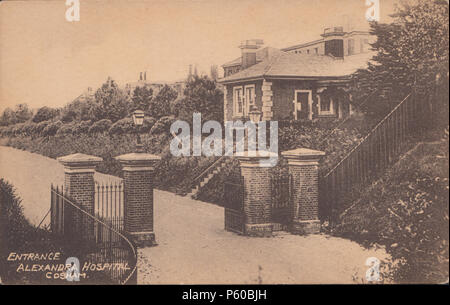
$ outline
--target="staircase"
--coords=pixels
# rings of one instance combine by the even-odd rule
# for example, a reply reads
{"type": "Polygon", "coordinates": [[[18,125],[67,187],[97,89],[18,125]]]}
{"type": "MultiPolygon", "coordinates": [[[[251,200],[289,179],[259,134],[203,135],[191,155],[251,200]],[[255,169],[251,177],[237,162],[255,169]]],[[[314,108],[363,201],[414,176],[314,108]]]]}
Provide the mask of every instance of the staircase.
{"type": "Polygon", "coordinates": [[[427,104],[432,103],[437,106],[441,101],[429,96],[429,103],[417,94],[416,90],[412,90],[398,105],[375,126],[343,159],[319,180],[320,206],[322,217],[327,219],[332,223],[337,220],[336,216],[346,208],[346,204],[354,200],[350,195],[356,192],[368,183],[372,183],[378,179],[379,175],[396,162],[403,152],[403,148],[407,141],[408,137],[418,135],[431,127],[436,115],[427,104]]]}
{"type": "Polygon", "coordinates": [[[222,156],[212,164],[204,171],[194,179],[192,185],[193,187],[190,193],[189,192],[186,196],[196,199],[199,191],[210,182],[212,178],[223,170],[227,166],[232,162],[232,158],[227,156],[222,156]]]}

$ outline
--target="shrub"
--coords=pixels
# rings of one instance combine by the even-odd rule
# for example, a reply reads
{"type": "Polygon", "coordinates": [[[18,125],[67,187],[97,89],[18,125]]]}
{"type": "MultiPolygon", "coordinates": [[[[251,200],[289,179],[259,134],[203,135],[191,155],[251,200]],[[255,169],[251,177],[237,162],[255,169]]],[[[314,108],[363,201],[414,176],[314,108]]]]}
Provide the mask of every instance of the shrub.
{"type": "Polygon", "coordinates": [[[74,135],[85,134],[87,133],[91,125],[91,122],[89,121],[82,121],[77,124],[74,125],[73,129],[73,133],[74,135]]]}
{"type": "Polygon", "coordinates": [[[141,128],[141,132],[146,133],[150,132],[152,127],[154,126],[157,120],[151,117],[147,118],[147,116],[144,120],[143,125],[141,128]]]}
{"type": "Polygon", "coordinates": [[[1,234],[7,239],[3,241],[9,244],[14,244],[21,245],[26,239],[26,237],[32,227],[27,221],[23,213],[23,208],[21,204],[21,200],[17,196],[14,187],[3,179],[0,179],[0,223],[0,227],[5,234],[1,234]]]}
{"type": "Polygon", "coordinates": [[[21,136],[23,132],[23,129],[24,123],[19,123],[14,125],[13,124],[13,128],[12,132],[14,136],[21,136]]]}
{"type": "Polygon", "coordinates": [[[77,116],[77,113],[73,110],[67,110],[69,111],[65,111],[61,116],[61,120],[63,123],[67,123],[71,122],[75,120],[77,116]]]}
{"type": "Polygon", "coordinates": [[[57,132],[59,128],[63,125],[61,121],[55,121],[57,122],[52,122],[50,123],[43,129],[42,134],[44,136],[54,136],[57,132]]]}
{"type": "Polygon", "coordinates": [[[36,272],[17,272],[17,266],[16,262],[8,262],[6,258],[12,252],[21,253],[44,253],[56,250],[60,252],[62,250],[53,244],[48,231],[44,229],[38,229],[31,224],[29,222],[24,215],[23,210],[22,201],[17,195],[13,186],[3,179],[0,179],[0,256],[0,276],[4,284],[27,284],[31,283],[42,284],[42,273],[36,272]]]}
{"type": "Polygon", "coordinates": [[[165,133],[169,133],[170,127],[170,126],[175,120],[173,116],[163,116],[165,117],[161,117],[153,126],[150,131],[151,134],[158,134],[165,133]]]}
{"type": "Polygon", "coordinates": [[[35,135],[40,136],[42,135],[43,131],[47,126],[47,125],[51,123],[50,121],[43,121],[33,126],[35,127],[32,129],[32,133],[35,135]]]}
{"type": "Polygon", "coordinates": [[[29,121],[25,123],[22,128],[22,131],[25,136],[31,136],[35,127],[38,124],[31,122],[33,121],[29,121]]]}
{"type": "Polygon", "coordinates": [[[116,135],[127,134],[133,132],[134,128],[134,126],[133,122],[131,118],[125,118],[118,121],[111,125],[109,129],[109,133],[112,135],[116,135]]]}
{"type": "Polygon", "coordinates": [[[96,122],[89,128],[88,133],[91,134],[104,132],[109,130],[109,129],[112,125],[112,124],[111,120],[107,119],[103,119],[96,122]]]}
{"type": "Polygon", "coordinates": [[[12,136],[13,134],[14,125],[11,125],[7,127],[6,130],[6,135],[8,136],[12,136]]]}
{"type": "Polygon", "coordinates": [[[43,107],[41,107],[34,116],[32,120],[33,122],[38,123],[43,122],[41,121],[46,121],[50,120],[54,118],[58,115],[58,110],[45,106],[43,107]]]}
{"type": "Polygon", "coordinates": [[[73,134],[74,129],[75,125],[73,124],[63,124],[58,130],[56,134],[57,136],[61,136],[66,135],[73,134]]]}

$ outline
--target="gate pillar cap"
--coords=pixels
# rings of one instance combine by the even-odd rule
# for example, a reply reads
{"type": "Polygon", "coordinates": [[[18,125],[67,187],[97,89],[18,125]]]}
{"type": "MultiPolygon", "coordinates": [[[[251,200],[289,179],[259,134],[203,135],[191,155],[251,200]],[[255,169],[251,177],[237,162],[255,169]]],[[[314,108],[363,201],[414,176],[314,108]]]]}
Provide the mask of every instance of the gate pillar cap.
{"type": "MultiPolygon", "coordinates": [[[[237,152],[235,155],[240,162],[241,166],[245,167],[248,166],[255,167],[255,166],[259,167],[261,159],[262,160],[269,160],[269,158],[278,158],[278,154],[273,152],[267,151],[246,151],[242,152],[237,152]]],[[[263,166],[261,167],[265,167],[267,166],[263,166]]]]}
{"type": "Polygon", "coordinates": [[[317,162],[320,158],[321,157],[325,155],[325,152],[306,148],[298,148],[291,150],[282,152],[281,155],[287,159],[289,163],[293,161],[315,161],[317,162]]]}
{"type": "Polygon", "coordinates": [[[95,167],[104,160],[100,157],[79,153],[73,154],[57,158],[57,159],[65,168],[65,172],[93,172],[95,167]]]}
{"type": "Polygon", "coordinates": [[[137,170],[152,170],[155,163],[161,159],[161,157],[156,155],[144,153],[128,153],[114,158],[122,164],[124,170],[130,170],[128,171],[137,170]]]}

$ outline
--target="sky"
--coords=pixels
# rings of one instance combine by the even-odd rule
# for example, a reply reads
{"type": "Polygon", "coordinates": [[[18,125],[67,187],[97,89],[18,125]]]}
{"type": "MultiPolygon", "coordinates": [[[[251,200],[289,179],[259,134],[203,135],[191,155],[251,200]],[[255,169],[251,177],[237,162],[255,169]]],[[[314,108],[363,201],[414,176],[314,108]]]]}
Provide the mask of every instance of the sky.
{"type": "MultiPolygon", "coordinates": [[[[66,9],[65,0],[30,1],[0,1],[0,112],[19,103],[26,103],[33,109],[44,106],[59,107],[67,104],[89,87],[97,88],[110,76],[120,84],[138,80],[140,71],[147,71],[147,79],[151,81],[176,81],[186,77],[190,64],[197,64],[199,72],[208,73],[211,65],[218,65],[221,74],[221,65],[240,56],[239,44],[242,40],[258,38],[264,40],[266,46],[281,48],[318,39],[326,26],[343,25],[348,20],[355,29],[369,29],[365,18],[366,0],[164,0],[110,0],[106,1],[80,0],[80,22],[68,22],[65,18],[66,9]]],[[[389,22],[389,15],[393,12],[395,0],[380,0],[380,22],[389,22]]]]}

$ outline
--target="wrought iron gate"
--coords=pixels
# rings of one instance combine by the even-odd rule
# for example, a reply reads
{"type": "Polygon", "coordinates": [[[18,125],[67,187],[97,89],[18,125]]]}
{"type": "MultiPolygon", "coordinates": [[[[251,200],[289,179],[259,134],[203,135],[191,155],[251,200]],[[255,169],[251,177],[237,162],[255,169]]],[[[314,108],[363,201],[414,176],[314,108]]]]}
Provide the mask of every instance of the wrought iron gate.
{"type": "Polygon", "coordinates": [[[92,281],[96,284],[106,283],[119,284],[136,284],[137,278],[137,250],[135,245],[123,230],[123,217],[120,213],[123,200],[121,188],[104,187],[101,193],[101,187],[97,189],[96,196],[95,216],[82,209],[76,202],[65,193],[62,187],[55,187],[51,185],[51,230],[55,235],[60,237],[66,250],[80,260],[95,266],[100,266],[101,270],[94,270],[92,281]]]}
{"type": "Polygon", "coordinates": [[[223,197],[224,215],[225,230],[230,231],[241,234],[244,234],[245,228],[244,200],[244,190],[243,177],[239,175],[239,179],[229,180],[224,183],[223,197]]]}
{"type": "Polygon", "coordinates": [[[282,174],[276,174],[272,175],[271,180],[272,207],[272,217],[273,227],[274,231],[287,230],[288,225],[290,220],[291,210],[292,179],[292,175],[288,173],[284,173],[282,174]]]}

